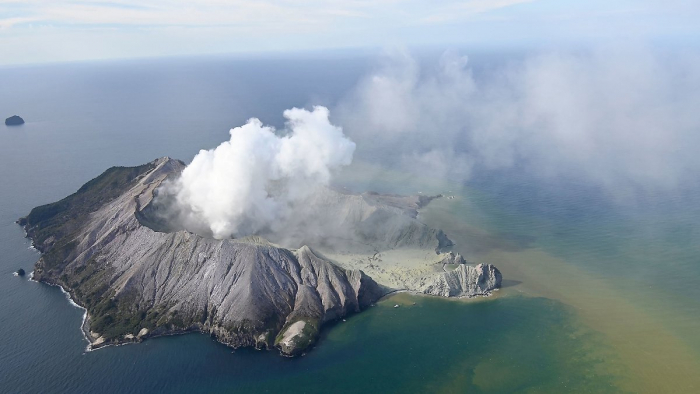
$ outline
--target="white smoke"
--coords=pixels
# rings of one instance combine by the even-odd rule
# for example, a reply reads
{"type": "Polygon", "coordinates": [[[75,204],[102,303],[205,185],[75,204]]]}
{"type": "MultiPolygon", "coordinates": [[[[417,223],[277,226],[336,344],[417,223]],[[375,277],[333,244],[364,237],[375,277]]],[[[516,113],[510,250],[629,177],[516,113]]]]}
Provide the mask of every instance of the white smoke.
{"type": "Polygon", "coordinates": [[[279,132],[255,118],[251,119],[244,125],[230,130],[231,138],[214,149],[200,151],[177,179],[166,188],[167,195],[174,197],[178,211],[179,220],[184,227],[196,232],[209,232],[216,238],[248,235],[274,229],[277,224],[282,223],[296,204],[302,201],[319,186],[328,185],[334,170],[351,163],[356,144],[343,134],[342,129],[330,123],[328,108],[317,106],[311,111],[295,108],[283,112],[287,121],[285,130],[279,132]]]}
{"type": "Polygon", "coordinates": [[[335,112],[351,139],[373,143],[362,144],[358,152],[365,157],[381,157],[387,165],[398,166],[404,171],[467,181],[474,173],[518,166],[534,176],[575,179],[595,185],[613,195],[645,190],[670,190],[695,179],[700,166],[696,151],[700,143],[700,56],[692,52],[654,50],[643,46],[617,46],[570,52],[559,51],[493,61],[488,69],[473,69],[465,56],[446,51],[436,67],[427,67],[406,53],[391,54],[377,70],[364,79],[335,112]]]}

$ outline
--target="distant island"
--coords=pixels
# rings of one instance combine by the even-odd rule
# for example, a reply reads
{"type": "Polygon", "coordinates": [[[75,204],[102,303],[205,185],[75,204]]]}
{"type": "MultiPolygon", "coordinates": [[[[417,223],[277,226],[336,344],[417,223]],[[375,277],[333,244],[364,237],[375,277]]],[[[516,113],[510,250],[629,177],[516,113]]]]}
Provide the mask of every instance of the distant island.
{"type": "Polygon", "coordinates": [[[300,355],[315,343],[324,324],[364,310],[389,292],[400,289],[446,297],[469,297],[488,294],[501,285],[501,274],[493,265],[468,266],[463,258],[448,251],[452,243],[442,231],[430,228],[416,219],[417,209],[430,202],[431,198],[381,195],[375,193],[349,194],[327,189],[313,207],[345,213],[347,218],[338,225],[353,229],[352,237],[369,251],[328,250],[329,254],[301,243],[295,248],[282,247],[260,236],[221,240],[195,234],[184,229],[168,228],[154,201],[159,186],[166,180],[178,176],[185,166],[183,162],[165,157],[137,167],[113,167],[84,185],[75,193],[57,202],[35,208],[25,217],[18,220],[35,246],[42,254],[33,271],[34,280],[61,286],[86,312],[82,328],[91,348],[138,341],[151,337],[196,331],[210,334],[220,342],[233,347],[277,348],[284,356],[300,355]],[[411,271],[397,271],[381,258],[382,254],[402,253],[409,257],[414,249],[430,257],[411,271]],[[358,268],[358,264],[376,273],[381,280],[377,281],[358,268]]]}
{"type": "Polygon", "coordinates": [[[13,115],[12,117],[6,118],[5,123],[7,126],[12,126],[21,125],[25,123],[25,122],[21,117],[17,115],[13,115]]]}

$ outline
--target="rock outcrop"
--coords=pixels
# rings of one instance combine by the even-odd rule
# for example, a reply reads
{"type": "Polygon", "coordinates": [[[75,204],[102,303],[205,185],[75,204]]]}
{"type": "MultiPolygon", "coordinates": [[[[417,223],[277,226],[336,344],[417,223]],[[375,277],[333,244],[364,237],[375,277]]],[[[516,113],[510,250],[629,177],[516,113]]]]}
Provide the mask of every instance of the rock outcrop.
{"type": "Polygon", "coordinates": [[[221,342],[233,347],[250,346],[269,348],[276,346],[286,355],[298,355],[315,342],[322,324],[362,310],[384,294],[384,290],[362,271],[341,269],[305,245],[295,251],[276,246],[259,237],[219,240],[206,238],[183,230],[169,233],[155,231],[141,223],[138,217],[152,200],[155,190],[167,177],[180,172],[185,164],[167,157],[139,167],[114,167],[82,187],[79,191],[59,202],[36,208],[25,218],[19,220],[42,255],[34,270],[34,279],[61,286],[88,312],[84,330],[93,347],[140,340],[148,337],[190,331],[208,332],[221,342]]]}
{"type": "Polygon", "coordinates": [[[500,271],[494,266],[490,264],[479,264],[475,266],[469,266],[460,254],[448,253],[446,257],[440,262],[444,269],[448,266],[456,266],[453,270],[444,272],[436,275],[420,289],[421,293],[445,297],[471,297],[488,295],[494,290],[500,288],[502,279],[500,271]]]}
{"type": "Polygon", "coordinates": [[[5,123],[7,126],[11,126],[20,125],[25,123],[23,119],[19,116],[15,115],[8,118],[6,118],[5,123]]]}

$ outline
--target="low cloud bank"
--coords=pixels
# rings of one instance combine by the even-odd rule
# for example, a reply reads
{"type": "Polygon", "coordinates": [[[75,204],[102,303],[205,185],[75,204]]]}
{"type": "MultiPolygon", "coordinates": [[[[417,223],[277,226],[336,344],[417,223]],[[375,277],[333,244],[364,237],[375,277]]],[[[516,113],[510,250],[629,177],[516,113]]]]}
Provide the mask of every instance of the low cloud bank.
{"type": "Polygon", "coordinates": [[[422,66],[407,53],[395,53],[387,57],[376,71],[362,80],[356,89],[340,104],[336,114],[349,136],[358,142],[358,154],[369,157],[380,157],[387,164],[417,173],[468,181],[475,173],[516,167],[537,177],[578,179],[617,195],[644,190],[670,190],[695,179],[700,166],[700,157],[696,152],[700,142],[700,57],[696,54],[653,51],[644,47],[613,47],[579,52],[539,54],[516,60],[505,60],[492,68],[475,72],[466,57],[453,52],[444,52],[436,68],[422,66]]]}

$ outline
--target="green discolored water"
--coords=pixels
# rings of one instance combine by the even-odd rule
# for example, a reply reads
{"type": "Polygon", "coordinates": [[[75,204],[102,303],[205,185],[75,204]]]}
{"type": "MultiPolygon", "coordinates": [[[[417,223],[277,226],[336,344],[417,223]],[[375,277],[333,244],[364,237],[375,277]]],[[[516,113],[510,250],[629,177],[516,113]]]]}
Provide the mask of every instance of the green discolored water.
{"type": "Polygon", "coordinates": [[[541,298],[513,297],[473,302],[448,301],[402,294],[381,302],[366,312],[336,325],[313,351],[302,359],[290,361],[290,371],[270,377],[263,382],[252,382],[242,386],[253,391],[279,392],[292,387],[301,392],[463,392],[486,393],[542,392],[560,393],[566,391],[589,392],[615,392],[614,378],[600,369],[600,357],[609,356],[602,348],[596,333],[579,328],[571,311],[559,303],[541,298]]]}
{"type": "Polygon", "coordinates": [[[423,219],[434,225],[439,223],[457,243],[455,249],[475,261],[496,264],[518,292],[559,301],[572,307],[581,324],[597,331],[617,359],[612,365],[607,357],[602,359],[606,369],[614,370],[622,387],[635,392],[696,392],[700,387],[700,338],[697,334],[700,330],[700,267],[696,219],[698,215],[696,206],[687,202],[676,207],[647,205],[643,207],[608,205],[598,197],[584,194],[575,196],[552,193],[537,196],[512,185],[511,193],[463,189],[458,200],[438,201],[423,212],[423,219]],[[616,366],[618,362],[626,367],[621,369],[616,366]]]}
{"type": "MultiPolygon", "coordinates": [[[[600,358],[602,369],[615,376],[617,384],[624,390],[649,393],[666,392],[694,393],[700,390],[700,305],[700,229],[697,223],[700,211],[697,193],[677,193],[673,195],[643,195],[632,201],[614,200],[600,192],[561,181],[549,184],[521,178],[523,174],[504,174],[486,179],[476,179],[465,186],[442,180],[409,178],[389,171],[376,170],[375,188],[384,191],[398,190],[402,193],[442,194],[455,197],[435,200],[421,212],[420,219],[432,226],[442,228],[455,243],[454,249],[471,261],[495,264],[502,271],[507,294],[523,294],[555,300],[569,306],[577,318],[577,325],[598,332],[610,355],[600,358]]],[[[350,184],[362,184],[361,176],[356,179],[350,176],[350,184]]]]}
{"type": "MultiPolygon", "coordinates": [[[[352,393],[375,392],[496,393],[540,392],[544,393],[583,392],[599,393],[616,392],[615,378],[601,368],[601,358],[609,358],[597,334],[580,328],[570,310],[556,302],[541,298],[513,297],[473,302],[446,301],[432,298],[398,295],[380,303],[366,312],[339,323],[323,337],[317,348],[300,359],[283,359],[272,352],[240,351],[232,353],[219,345],[188,337],[157,339],[152,342],[168,342],[168,346],[158,343],[157,350],[146,353],[134,346],[112,349],[89,354],[85,358],[118,357],[124,361],[135,356],[134,365],[143,365],[146,360],[138,359],[140,355],[155,363],[176,353],[190,355],[192,363],[186,370],[197,370],[202,362],[210,365],[203,374],[177,377],[159,387],[170,392],[255,392],[352,393]],[[213,345],[206,358],[199,356],[213,345]]],[[[138,385],[142,372],[133,367],[123,371],[132,377],[120,387],[139,392],[148,391],[138,385]]]]}

